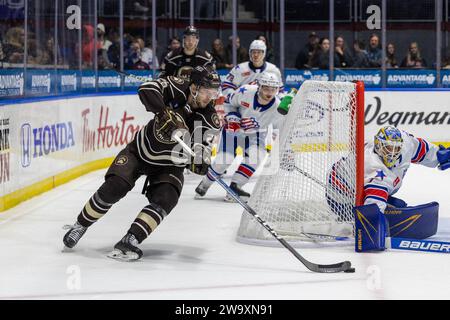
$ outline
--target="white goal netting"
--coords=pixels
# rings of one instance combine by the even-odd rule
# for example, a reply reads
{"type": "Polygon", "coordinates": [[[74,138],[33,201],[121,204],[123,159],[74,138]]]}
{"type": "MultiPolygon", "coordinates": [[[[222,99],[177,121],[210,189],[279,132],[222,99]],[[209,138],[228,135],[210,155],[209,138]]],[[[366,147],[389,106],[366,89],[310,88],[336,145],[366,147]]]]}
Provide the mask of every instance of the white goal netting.
{"type": "MultiPolygon", "coordinates": [[[[278,156],[277,171],[263,171],[258,180],[248,204],[273,228],[286,239],[293,241],[303,241],[307,240],[320,241],[334,240],[338,237],[352,236],[353,228],[353,215],[351,209],[356,204],[357,190],[363,186],[357,186],[357,163],[361,163],[360,158],[363,151],[363,138],[358,140],[356,135],[363,134],[363,130],[356,128],[362,125],[361,113],[357,116],[358,101],[357,97],[359,89],[355,83],[345,82],[306,81],[293,99],[289,112],[280,133],[279,152],[271,157],[278,156]]],[[[237,238],[239,242],[267,245],[277,241],[248,213],[243,212],[237,238]]]]}

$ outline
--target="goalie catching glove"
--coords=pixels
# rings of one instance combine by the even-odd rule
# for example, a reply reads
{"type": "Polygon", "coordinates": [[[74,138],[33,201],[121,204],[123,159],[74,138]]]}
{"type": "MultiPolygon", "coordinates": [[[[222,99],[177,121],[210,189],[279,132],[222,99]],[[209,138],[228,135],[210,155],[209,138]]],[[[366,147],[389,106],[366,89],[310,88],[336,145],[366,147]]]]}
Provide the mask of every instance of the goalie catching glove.
{"type": "Polygon", "coordinates": [[[187,130],[186,124],[181,116],[177,113],[170,109],[165,109],[164,111],[160,112],[155,115],[155,125],[156,133],[157,137],[162,140],[171,141],[173,133],[177,130],[181,130],[182,129],[187,130]]]}
{"type": "Polygon", "coordinates": [[[439,144],[439,149],[437,152],[437,158],[439,162],[439,164],[438,168],[441,170],[445,170],[449,168],[450,168],[450,148],[445,148],[444,146],[440,145],[439,144]]]}
{"type": "Polygon", "coordinates": [[[195,143],[192,149],[195,154],[196,155],[191,157],[191,163],[188,164],[188,169],[194,173],[200,175],[206,175],[206,174],[211,163],[211,147],[199,143],[195,143]]]}

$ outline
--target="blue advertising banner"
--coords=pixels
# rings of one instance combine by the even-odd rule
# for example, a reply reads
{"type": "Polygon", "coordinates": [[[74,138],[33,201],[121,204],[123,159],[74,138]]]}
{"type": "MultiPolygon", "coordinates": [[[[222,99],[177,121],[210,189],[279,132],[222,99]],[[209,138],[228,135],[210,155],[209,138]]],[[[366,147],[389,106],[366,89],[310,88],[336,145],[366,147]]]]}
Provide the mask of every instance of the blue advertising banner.
{"type": "Polygon", "coordinates": [[[442,87],[446,88],[450,88],[450,70],[441,70],[441,81],[442,87]]]}
{"type": "Polygon", "coordinates": [[[83,70],[81,76],[81,91],[84,92],[95,92],[96,90],[96,80],[95,71],[89,70],[83,70]]]}
{"type": "Polygon", "coordinates": [[[130,75],[128,76],[124,76],[124,83],[123,81],[124,90],[128,91],[132,91],[137,90],[137,89],[144,81],[153,79],[152,78],[152,71],[144,70],[127,70],[126,73],[130,75]]]}
{"type": "Polygon", "coordinates": [[[373,87],[375,88],[383,86],[381,82],[382,78],[381,70],[366,70],[344,69],[334,69],[334,81],[347,81],[351,82],[354,81],[363,81],[366,87],[373,87]]]}
{"type": "Polygon", "coordinates": [[[24,73],[23,69],[0,69],[0,99],[2,98],[22,96],[24,94],[25,84],[24,77],[24,73]]]}
{"type": "Polygon", "coordinates": [[[286,90],[288,90],[291,88],[299,88],[302,83],[307,80],[311,80],[328,81],[329,79],[329,72],[326,70],[285,70],[285,81],[284,85],[286,90]]]}
{"type": "Polygon", "coordinates": [[[120,91],[121,87],[121,75],[118,73],[114,71],[98,71],[98,87],[99,91],[120,91]]]}
{"type": "Polygon", "coordinates": [[[391,70],[387,70],[387,87],[396,88],[431,88],[436,87],[436,70],[391,70]]]}
{"type": "Polygon", "coordinates": [[[74,93],[78,92],[81,87],[81,81],[80,72],[77,70],[59,70],[57,73],[57,84],[56,84],[58,92],[66,94],[67,93],[74,93]]]}
{"type": "Polygon", "coordinates": [[[55,81],[56,75],[55,70],[38,70],[28,69],[26,75],[25,87],[25,91],[26,95],[30,95],[34,96],[39,95],[49,95],[55,93],[56,79],[55,81]]]}

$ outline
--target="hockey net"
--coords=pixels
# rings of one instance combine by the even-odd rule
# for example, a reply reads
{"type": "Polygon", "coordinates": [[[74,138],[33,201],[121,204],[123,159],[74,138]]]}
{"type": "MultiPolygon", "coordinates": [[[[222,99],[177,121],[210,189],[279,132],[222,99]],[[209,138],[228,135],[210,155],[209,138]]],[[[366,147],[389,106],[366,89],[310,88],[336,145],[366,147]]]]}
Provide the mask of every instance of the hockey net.
{"type": "MultiPolygon", "coordinates": [[[[315,241],[334,241],[338,237],[348,237],[353,235],[353,220],[352,207],[361,203],[364,170],[363,166],[364,142],[364,86],[362,82],[305,81],[293,99],[289,112],[280,133],[277,171],[273,172],[261,172],[248,204],[275,230],[286,239],[294,242],[315,241]],[[337,174],[333,168],[341,166],[337,174]]],[[[237,240],[246,243],[265,245],[271,245],[277,242],[249,213],[244,212],[241,219],[237,240]]]]}

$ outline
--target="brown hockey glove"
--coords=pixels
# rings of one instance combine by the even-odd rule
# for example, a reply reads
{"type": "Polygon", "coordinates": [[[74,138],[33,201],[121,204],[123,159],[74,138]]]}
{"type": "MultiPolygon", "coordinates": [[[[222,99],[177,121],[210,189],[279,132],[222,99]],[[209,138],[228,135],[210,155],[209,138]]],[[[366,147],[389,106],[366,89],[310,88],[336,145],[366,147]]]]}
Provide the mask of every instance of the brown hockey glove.
{"type": "Polygon", "coordinates": [[[194,151],[195,155],[196,156],[191,157],[191,162],[192,163],[188,164],[188,169],[194,173],[200,175],[206,175],[206,174],[211,163],[211,147],[198,143],[195,143],[192,149],[194,151]]]}
{"type": "Polygon", "coordinates": [[[155,115],[155,124],[156,134],[161,138],[165,140],[172,140],[172,134],[177,130],[183,129],[187,130],[186,124],[181,116],[177,113],[170,109],[165,109],[165,110],[155,115]]]}

